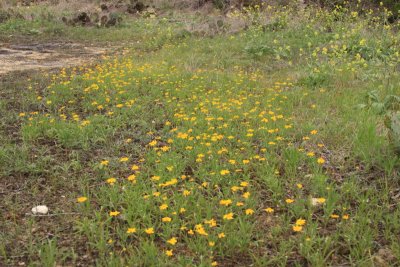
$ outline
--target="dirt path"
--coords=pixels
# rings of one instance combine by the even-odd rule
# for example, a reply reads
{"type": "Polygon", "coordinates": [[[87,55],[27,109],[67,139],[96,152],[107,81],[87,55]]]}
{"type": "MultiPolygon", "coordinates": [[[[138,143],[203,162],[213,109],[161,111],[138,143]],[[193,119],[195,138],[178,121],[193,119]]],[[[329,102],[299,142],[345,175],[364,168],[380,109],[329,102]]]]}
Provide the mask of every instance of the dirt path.
{"type": "Polygon", "coordinates": [[[16,71],[21,71],[43,69],[48,69],[75,66],[90,62],[115,49],[111,47],[90,47],[75,43],[47,43],[43,44],[31,44],[27,45],[5,44],[0,44],[0,76],[16,71]]]}

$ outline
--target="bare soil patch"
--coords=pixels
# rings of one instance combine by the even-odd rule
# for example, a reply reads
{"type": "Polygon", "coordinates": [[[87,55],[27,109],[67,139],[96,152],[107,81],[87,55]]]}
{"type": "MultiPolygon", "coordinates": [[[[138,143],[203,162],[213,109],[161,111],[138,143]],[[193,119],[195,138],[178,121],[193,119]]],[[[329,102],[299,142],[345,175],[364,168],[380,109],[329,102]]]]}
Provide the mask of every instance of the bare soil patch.
{"type": "Polygon", "coordinates": [[[85,46],[81,44],[73,43],[46,43],[42,44],[26,44],[22,45],[14,44],[0,44],[0,76],[11,72],[44,69],[49,69],[76,66],[89,63],[107,53],[116,49],[109,47],[103,47],[85,46]]]}

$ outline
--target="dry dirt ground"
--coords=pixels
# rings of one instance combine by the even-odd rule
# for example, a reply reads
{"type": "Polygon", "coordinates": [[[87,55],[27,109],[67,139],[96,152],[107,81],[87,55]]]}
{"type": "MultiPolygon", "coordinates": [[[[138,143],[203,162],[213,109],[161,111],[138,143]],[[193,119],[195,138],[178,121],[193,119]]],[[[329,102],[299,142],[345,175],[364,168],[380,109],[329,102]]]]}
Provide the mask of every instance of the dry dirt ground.
{"type": "Polygon", "coordinates": [[[76,43],[51,43],[29,44],[0,44],[0,76],[16,71],[26,71],[44,69],[50,69],[75,66],[89,63],[107,53],[115,49],[116,48],[86,46],[76,43]]]}

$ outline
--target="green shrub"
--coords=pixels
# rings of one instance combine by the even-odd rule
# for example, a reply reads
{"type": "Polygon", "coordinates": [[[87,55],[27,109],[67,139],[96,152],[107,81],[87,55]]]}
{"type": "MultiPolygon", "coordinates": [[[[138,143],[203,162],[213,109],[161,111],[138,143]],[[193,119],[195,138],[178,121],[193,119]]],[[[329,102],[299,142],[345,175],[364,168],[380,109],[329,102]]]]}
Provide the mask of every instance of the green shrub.
{"type": "Polygon", "coordinates": [[[367,100],[367,104],[363,104],[359,107],[365,108],[369,108],[377,112],[378,114],[383,115],[383,120],[384,124],[388,131],[388,139],[395,152],[400,155],[400,96],[394,95],[387,95],[381,102],[379,98],[377,91],[371,91],[366,96],[367,100]]]}

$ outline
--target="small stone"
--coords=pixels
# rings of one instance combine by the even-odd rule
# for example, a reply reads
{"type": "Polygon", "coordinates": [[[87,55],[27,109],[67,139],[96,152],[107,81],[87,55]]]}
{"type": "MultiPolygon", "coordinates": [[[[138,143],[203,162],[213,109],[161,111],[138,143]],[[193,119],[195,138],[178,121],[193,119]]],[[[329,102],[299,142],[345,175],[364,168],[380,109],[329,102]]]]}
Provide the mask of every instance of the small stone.
{"type": "Polygon", "coordinates": [[[47,214],[49,210],[47,206],[43,205],[38,205],[40,206],[37,206],[33,208],[31,209],[33,210],[31,210],[34,215],[43,215],[47,214]]]}

